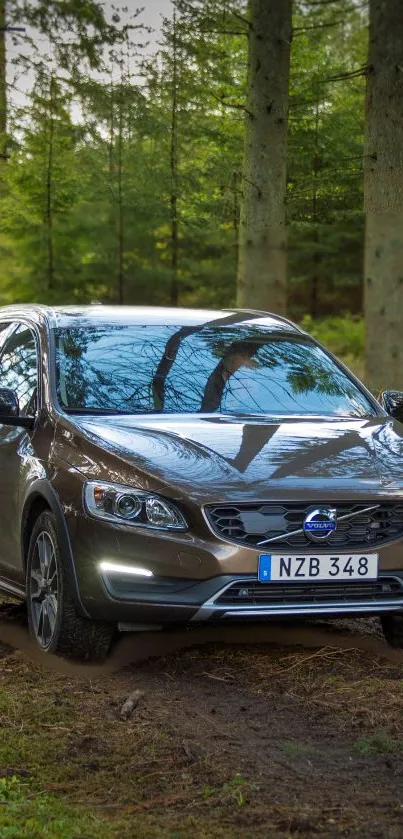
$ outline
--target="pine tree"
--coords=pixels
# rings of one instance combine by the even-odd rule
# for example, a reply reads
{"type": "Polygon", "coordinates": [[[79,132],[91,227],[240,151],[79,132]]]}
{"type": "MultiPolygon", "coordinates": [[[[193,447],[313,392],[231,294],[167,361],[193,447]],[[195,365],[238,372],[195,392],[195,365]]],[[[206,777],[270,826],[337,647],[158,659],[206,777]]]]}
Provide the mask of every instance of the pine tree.
{"type": "Polygon", "coordinates": [[[115,43],[120,34],[115,25],[107,23],[102,6],[97,0],[18,0],[0,0],[0,159],[7,159],[7,128],[8,106],[6,38],[7,32],[15,32],[29,25],[33,30],[47,37],[52,51],[51,56],[41,54],[36,45],[36,34],[23,36],[31,48],[34,58],[21,53],[18,64],[20,69],[32,67],[36,70],[41,62],[44,67],[54,60],[58,66],[74,76],[79,65],[84,59],[90,68],[97,69],[101,67],[103,50],[106,45],[115,43]]]}
{"type": "Polygon", "coordinates": [[[370,41],[369,46],[366,109],[367,118],[364,155],[366,227],[365,250],[365,313],[366,335],[366,380],[375,389],[402,387],[403,349],[401,339],[403,311],[403,70],[402,62],[403,18],[400,0],[370,0],[370,41]]]}
{"type": "Polygon", "coordinates": [[[74,274],[71,270],[74,263],[74,244],[69,235],[69,214],[77,199],[79,188],[74,162],[75,133],[69,113],[71,99],[64,91],[54,74],[45,73],[41,68],[32,93],[26,126],[21,133],[20,144],[11,157],[7,167],[6,178],[7,189],[0,208],[3,232],[12,238],[23,266],[19,289],[9,289],[14,295],[14,299],[35,299],[49,302],[68,298],[74,286],[74,274]]]}
{"type": "Polygon", "coordinates": [[[362,155],[364,120],[365,65],[367,45],[367,12],[348,0],[341,0],[336,4],[309,6],[301,2],[295,5],[290,85],[287,212],[289,228],[289,262],[288,293],[290,314],[297,318],[309,313],[313,318],[339,310],[360,313],[362,302],[363,220],[363,188],[362,155]]]}
{"type": "Polygon", "coordinates": [[[162,225],[159,245],[162,263],[169,272],[170,299],[186,304],[202,302],[209,305],[225,305],[234,301],[234,280],[237,253],[243,106],[236,101],[244,78],[244,53],[245,31],[239,32],[246,24],[237,20],[239,3],[229,4],[223,0],[197,0],[191,4],[182,0],[175,0],[175,19],[164,23],[162,48],[159,55],[159,66],[153,78],[150,94],[154,101],[157,124],[156,136],[161,148],[161,176],[169,212],[168,226],[162,225]],[[219,270],[220,284],[216,282],[215,270],[219,270]]]}
{"type": "MultiPolygon", "coordinates": [[[[250,206],[263,204],[255,185],[242,175],[244,117],[249,132],[253,122],[248,113],[246,74],[250,25],[244,0],[175,0],[176,16],[164,22],[159,51],[147,62],[141,62],[141,50],[127,43],[131,40],[129,26],[142,23],[114,10],[114,43],[108,43],[111,32],[95,34],[96,24],[88,23],[86,2],[50,3],[35,1],[25,7],[42,9],[34,21],[52,40],[52,66],[43,55],[32,53],[28,65],[38,64],[37,81],[23,114],[13,106],[8,113],[8,164],[2,168],[3,187],[0,210],[1,299],[104,300],[115,302],[227,307],[235,304],[237,255],[245,254],[245,230],[240,224],[241,205],[249,187],[250,206]],[[89,45],[75,46],[66,29],[73,28],[79,45],[80,28],[89,45]],[[91,72],[93,62],[103,67],[102,75],[91,72]],[[52,74],[58,93],[50,92],[52,74]]],[[[363,226],[362,156],[366,51],[366,10],[355,0],[320,3],[294,0],[287,150],[288,304],[292,317],[361,310],[363,226]]],[[[7,0],[9,22],[23,25],[21,0],[7,0]]],[[[247,298],[241,303],[275,309],[273,302],[247,298]]],[[[284,268],[285,252],[275,251],[284,268]]],[[[262,262],[272,268],[275,261],[271,256],[262,262]]]]}
{"type": "Polygon", "coordinates": [[[237,283],[237,298],[239,306],[266,309],[279,313],[286,311],[286,237],[285,222],[287,122],[291,32],[291,0],[250,0],[248,75],[246,102],[244,160],[243,168],[239,255],[237,283]]]}
{"type": "Polygon", "coordinates": [[[6,156],[6,143],[7,121],[7,97],[6,74],[6,27],[5,0],[0,0],[0,167],[6,156]]]}

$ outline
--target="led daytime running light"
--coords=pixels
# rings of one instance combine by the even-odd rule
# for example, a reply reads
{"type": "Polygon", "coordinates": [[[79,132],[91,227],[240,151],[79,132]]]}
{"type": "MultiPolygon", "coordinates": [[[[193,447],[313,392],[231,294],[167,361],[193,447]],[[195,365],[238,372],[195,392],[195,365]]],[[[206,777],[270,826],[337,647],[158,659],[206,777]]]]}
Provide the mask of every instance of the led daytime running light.
{"type": "Polygon", "coordinates": [[[102,572],[107,573],[111,573],[126,574],[135,576],[150,577],[154,576],[151,570],[136,566],[128,566],[114,563],[106,561],[102,561],[99,566],[102,572]]]}

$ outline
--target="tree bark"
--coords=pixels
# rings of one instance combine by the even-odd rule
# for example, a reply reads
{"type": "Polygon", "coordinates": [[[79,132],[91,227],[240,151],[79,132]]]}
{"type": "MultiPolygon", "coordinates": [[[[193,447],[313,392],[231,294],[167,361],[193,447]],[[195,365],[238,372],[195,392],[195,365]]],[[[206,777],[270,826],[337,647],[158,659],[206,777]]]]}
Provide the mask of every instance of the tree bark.
{"type": "Polygon", "coordinates": [[[239,259],[239,225],[240,221],[239,206],[239,187],[240,171],[234,171],[232,179],[233,199],[233,225],[234,237],[235,259],[235,264],[238,265],[239,259]]]}
{"type": "Polygon", "coordinates": [[[53,230],[53,174],[54,140],[54,78],[52,74],[50,81],[49,96],[50,94],[49,107],[48,136],[48,142],[46,172],[46,230],[47,252],[47,287],[50,292],[54,287],[54,253],[53,230]]]}
{"type": "Polygon", "coordinates": [[[311,286],[310,315],[313,319],[317,318],[319,311],[318,311],[320,279],[320,270],[321,256],[319,248],[319,234],[318,193],[319,155],[319,93],[316,91],[317,98],[315,108],[315,134],[313,164],[312,174],[313,178],[312,205],[313,239],[313,272],[311,286]]]}
{"type": "Polygon", "coordinates": [[[170,301],[172,306],[177,306],[179,297],[178,284],[179,240],[178,199],[178,60],[177,15],[176,5],[174,1],[173,10],[172,37],[172,91],[171,116],[170,161],[171,189],[170,203],[171,213],[171,268],[170,301]]]}
{"type": "Polygon", "coordinates": [[[366,102],[366,128],[364,154],[364,188],[366,219],[364,300],[366,335],[366,381],[370,387],[377,390],[382,388],[403,389],[403,344],[402,340],[403,322],[403,12],[401,0],[370,0],[370,32],[366,102]]]}
{"type": "Polygon", "coordinates": [[[286,236],[285,213],[287,129],[292,0],[249,0],[250,14],[247,97],[246,102],[244,155],[240,221],[240,233],[237,287],[237,302],[242,307],[266,309],[283,314],[286,309],[286,236]]]}
{"type": "Polygon", "coordinates": [[[6,34],[5,30],[6,24],[6,0],[0,0],[0,163],[6,160],[7,148],[7,98],[6,75],[6,34]]]}
{"type": "Polygon", "coordinates": [[[125,245],[124,222],[124,208],[123,185],[123,88],[120,84],[119,101],[118,132],[117,155],[117,194],[118,212],[117,216],[118,262],[117,291],[118,301],[120,305],[124,304],[124,255],[125,245]]]}

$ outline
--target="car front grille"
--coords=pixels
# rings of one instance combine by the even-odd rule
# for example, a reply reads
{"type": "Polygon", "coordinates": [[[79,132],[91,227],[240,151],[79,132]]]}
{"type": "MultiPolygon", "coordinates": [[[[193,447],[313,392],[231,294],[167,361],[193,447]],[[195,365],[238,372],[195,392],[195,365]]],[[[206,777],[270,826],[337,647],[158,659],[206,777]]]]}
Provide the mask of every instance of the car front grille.
{"type": "MultiPolygon", "coordinates": [[[[293,531],[302,530],[303,522],[309,511],[324,504],[303,504],[296,502],[288,503],[261,503],[257,504],[239,503],[212,505],[205,508],[206,517],[213,532],[222,538],[248,547],[257,547],[268,538],[272,541],[260,547],[264,550],[284,550],[286,546],[295,551],[305,550],[309,547],[312,553],[313,544],[303,532],[293,533],[293,531]]],[[[314,553],[337,549],[346,550],[355,549],[364,550],[377,547],[403,537],[403,502],[381,502],[377,505],[376,501],[364,503],[330,503],[331,507],[336,509],[338,521],[336,530],[327,539],[315,544],[314,553]],[[342,521],[340,516],[355,514],[352,518],[342,521]]]]}
{"type": "Polygon", "coordinates": [[[393,600],[403,595],[403,586],[399,579],[391,577],[384,577],[376,581],[339,583],[291,584],[281,585],[274,583],[260,583],[256,581],[237,581],[224,590],[215,601],[215,606],[223,606],[227,607],[285,605],[283,606],[322,605],[358,603],[375,603],[381,601],[393,600]]]}

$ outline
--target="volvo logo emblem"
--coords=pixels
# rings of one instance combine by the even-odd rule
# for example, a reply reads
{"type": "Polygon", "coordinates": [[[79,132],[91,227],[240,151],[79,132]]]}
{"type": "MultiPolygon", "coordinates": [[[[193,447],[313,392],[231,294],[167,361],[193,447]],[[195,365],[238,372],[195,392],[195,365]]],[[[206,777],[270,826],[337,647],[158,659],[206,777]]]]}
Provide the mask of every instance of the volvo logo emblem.
{"type": "Polygon", "coordinates": [[[316,542],[326,541],[337,528],[337,515],[335,509],[328,507],[319,507],[310,511],[305,518],[303,524],[303,530],[309,539],[316,542]]]}

